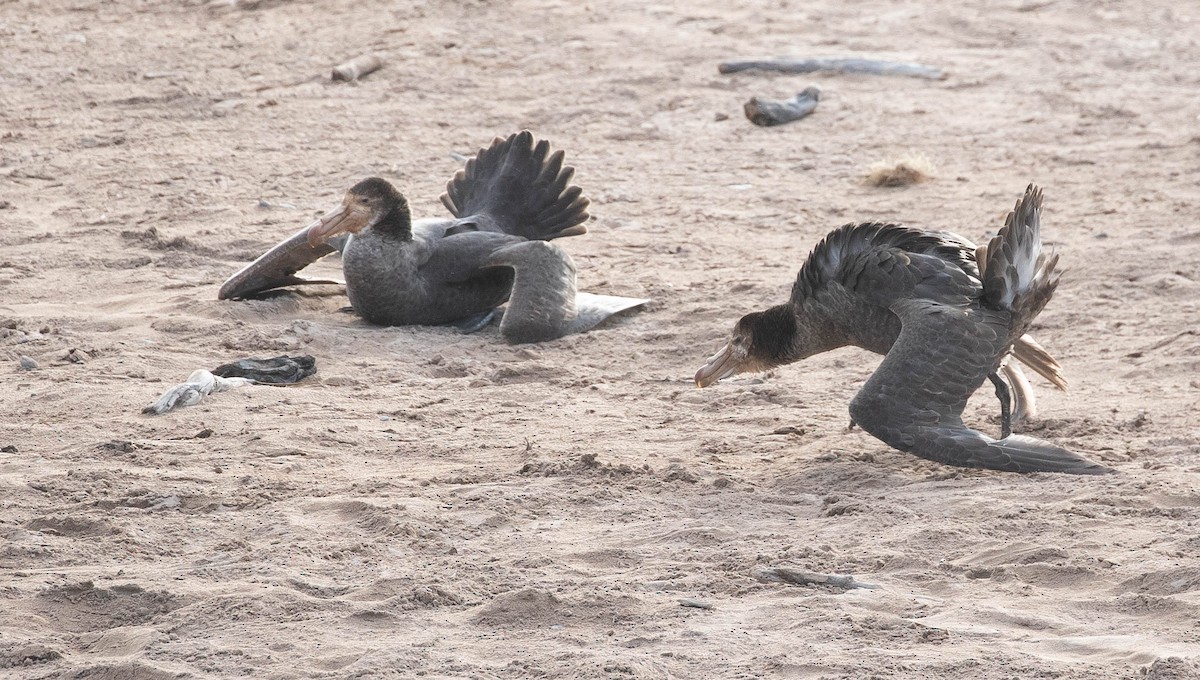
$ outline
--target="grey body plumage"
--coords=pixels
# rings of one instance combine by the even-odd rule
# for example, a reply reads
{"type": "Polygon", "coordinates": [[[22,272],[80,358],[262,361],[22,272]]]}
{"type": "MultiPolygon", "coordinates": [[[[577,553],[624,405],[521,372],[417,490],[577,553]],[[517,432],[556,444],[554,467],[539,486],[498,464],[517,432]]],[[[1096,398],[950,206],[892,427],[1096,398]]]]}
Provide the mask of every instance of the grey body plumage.
{"type": "Polygon", "coordinates": [[[280,286],[310,282],[294,276],[298,270],[336,249],[342,252],[345,281],[352,308],[369,322],[381,325],[438,325],[483,317],[499,305],[509,303],[501,322],[501,332],[510,343],[540,341],[587,330],[617,312],[644,304],[647,300],[589,295],[577,291],[574,264],[569,255],[550,240],[586,233],[587,201],[580,188],[571,184],[574,169],[563,164],[563,151],[549,153],[549,143],[522,131],[481,150],[450,181],[441,200],[454,217],[412,221],[406,199],[387,182],[376,177],[361,181],[348,191],[342,205],[238,272],[220,288],[220,299],[252,296],[280,286]]]}
{"type": "Polygon", "coordinates": [[[853,422],[896,449],[948,464],[1019,472],[1042,471],[1095,474],[1112,471],[1048,442],[1016,434],[994,439],[965,426],[960,418],[969,397],[989,378],[1004,370],[1011,352],[1059,386],[1065,386],[1058,364],[1025,334],[1058,285],[1053,273],[1057,258],[1040,252],[1041,191],[1031,184],[995,238],[983,249],[956,235],[879,223],[849,224],[830,233],[812,252],[798,274],[789,303],[744,317],[736,326],[733,340],[696,374],[701,387],[736,373],[789,363],[848,344],[884,354],[885,358],[849,405],[853,422]]]}

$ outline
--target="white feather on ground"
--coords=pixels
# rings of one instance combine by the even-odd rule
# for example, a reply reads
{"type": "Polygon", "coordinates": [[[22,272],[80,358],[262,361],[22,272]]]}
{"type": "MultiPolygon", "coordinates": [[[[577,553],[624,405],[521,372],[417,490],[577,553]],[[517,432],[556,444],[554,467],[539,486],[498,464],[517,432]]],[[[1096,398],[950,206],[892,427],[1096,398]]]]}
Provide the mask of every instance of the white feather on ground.
{"type": "Polygon", "coordinates": [[[219,392],[246,385],[255,384],[255,381],[244,378],[225,378],[217,376],[204,369],[198,369],[191,374],[185,382],[171,388],[165,392],[154,402],[144,408],[142,413],[150,413],[160,415],[177,407],[188,406],[196,404],[209,394],[219,392]]]}

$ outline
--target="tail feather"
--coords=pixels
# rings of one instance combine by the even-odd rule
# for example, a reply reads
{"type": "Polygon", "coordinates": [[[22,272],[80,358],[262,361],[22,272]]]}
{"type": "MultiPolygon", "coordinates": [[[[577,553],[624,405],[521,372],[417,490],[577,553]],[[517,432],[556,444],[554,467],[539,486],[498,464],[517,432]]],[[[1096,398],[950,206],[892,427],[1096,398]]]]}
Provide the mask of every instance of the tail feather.
{"type": "Polygon", "coordinates": [[[1040,219],[1043,196],[1040,189],[1031,183],[1007,217],[1005,224],[987,246],[982,271],[985,304],[992,308],[1017,312],[1025,322],[1032,321],[1050,299],[1057,284],[1057,279],[1051,278],[1058,259],[1056,255],[1048,257],[1042,252],[1040,233],[1040,219]]]}
{"type": "Polygon", "coordinates": [[[1033,321],[1050,300],[1058,284],[1054,271],[1058,261],[1057,255],[1047,256],[1042,250],[1040,231],[1042,191],[1031,183],[1007,217],[1004,225],[986,247],[977,248],[976,255],[983,286],[982,302],[985,307],[1010,313],[1009,336],[1013,341],[1012,352],[1017,358],[1062,390],[1066,388],[1066,381],[1057,362],[1026,333],[1033,321]]]}
{"type": "MultiPolygon", "coordinates": [[[[1046,379],[1063,392],[1067,389],[1067,381],[1062,371],[1061,365],[1030,335],[1024,334],[1014,342],[1012,353],[1017,359],[1046,379]]],[[[976,260],[981,280],[987,281],[988,263],[988,244],[977,246],[976,253],[976,260]]],[[[1052,270],[1057,263],[1057,254],[1049,262],[1046,268],[1052,270]]],[[[1051,285],[1057,286],[1057,279],[1051,285]]],[[[1030,408],[1031,414],[1037,410],[1030,408]]]]}
{"type": "Polygon", "coordinates": [[[1060,390],[1066,391],[1068,384],[1061,366],[1032,336],[1025,334],[1016,340],[1013,345],[1012,353],[1015,358],[1036,372],[1060,390]]]}
{"type": "Polygon", "coordinates": [[[452,178],[441,198],[442,202],[455,217],[462,218],[485,214],[500,231],[532,240],[547,240],[586,233],[587,201],[579,187],[570,185],[575,170],[563,164],[564,154],[561,150],[551,154],[549,142],[545,140],[535,142],[532,133],[523,130],[504,139],[496,138],[490,147],[483,149],[452,178]]]}

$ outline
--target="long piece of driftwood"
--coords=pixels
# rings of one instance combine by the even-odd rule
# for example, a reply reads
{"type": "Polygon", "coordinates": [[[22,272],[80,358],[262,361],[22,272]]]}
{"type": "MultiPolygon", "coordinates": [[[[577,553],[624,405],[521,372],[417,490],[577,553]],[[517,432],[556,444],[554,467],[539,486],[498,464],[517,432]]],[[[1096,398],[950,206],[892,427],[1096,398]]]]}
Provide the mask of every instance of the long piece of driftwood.
{"type": "Polygon", "coordinates": [[[718,67],[720,73],[727,74],[749,71],[768,71],[788,73],[810,73],[820,71],[863,74],[904,76],[939,80],[945,78],[945,72],[940,69],[916,63],[896,62],[856,58],[765,58],[761,59],[740,59],[722,62],[718,67]]]}
{"type": "Polygon", "coordinates": [[[858,581],[852,575],[838,575],[824,574],[786,567],[767,567],[757,569],[754,575],[758,580],[768,582],[781,582],[798,585],[823,585],[846,589],[858,588],[869,589],[877,589],[879,586],[858,581]]]}
{"type": "Polygon", "coordinates": [[[819,100],[820,90],[815,87],[808,87],[795,96],[787,100],[774,100],[757,97],[753,97],[744,104],[744,113],[749,120],[756,125],[763,126],[775,126],[795,121],[805,117],[814,111],[819,100]]]}

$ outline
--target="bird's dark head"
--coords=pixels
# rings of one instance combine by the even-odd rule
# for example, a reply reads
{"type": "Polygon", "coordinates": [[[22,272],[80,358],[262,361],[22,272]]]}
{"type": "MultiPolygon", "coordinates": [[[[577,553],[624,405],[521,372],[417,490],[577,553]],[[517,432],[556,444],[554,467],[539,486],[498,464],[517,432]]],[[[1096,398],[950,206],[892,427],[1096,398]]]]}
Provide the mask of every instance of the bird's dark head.
{"type": "Polygon", "coordinates": [[[740,373],[764,371],[792,360],[791,356],[796,334],[796,317],[790,305],[780,305],[761,312],[748,313],[738,321],[727,344],[704,365],[695,375],[695,381],[698,387],[706,387],[724,379],[740,373]]]}
{"type": "Polygon", "coordinates": [[[397,191],[393,185],[386,180],[376,177],[371,177],[358,182],[348,190],[347,197],[352,198],[366,204],[381,205],[387,203],[406,202],[405,198],[397,191]]]}
{"type": "Polygon", "coordinates": [[[359,182],[348,190],[340,206],[331,211],[310,225],[308,237],[311,245],[316,246],[341,233],[358,233],[366,229],[374,229],[406,239],[411,237],[411,222],[407,201],[403,195],[384,179],[373,177],[359,182]]]}

